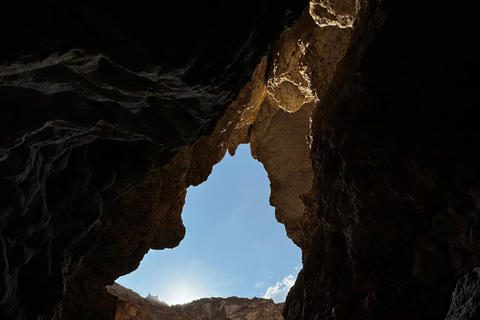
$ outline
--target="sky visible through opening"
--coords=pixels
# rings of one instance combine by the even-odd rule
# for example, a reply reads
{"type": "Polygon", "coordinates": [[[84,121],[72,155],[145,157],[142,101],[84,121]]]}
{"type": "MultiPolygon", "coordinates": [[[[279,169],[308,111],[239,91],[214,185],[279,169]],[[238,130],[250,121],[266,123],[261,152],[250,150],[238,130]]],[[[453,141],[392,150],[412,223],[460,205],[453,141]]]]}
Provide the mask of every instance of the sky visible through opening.
{"type": "Polygon", "coordinates": [[[228,155],[216,166],[207,181],[197,187],[189,187],[182,216],[187,231],[184,240],[175,249],[150,250],[137,270],[116,280],[122,285],[135,291],[145,297],[150,293],[169,304],[179,304],[206,297],[225,297],[234,296],[251,298],[256,297],[272,298],[276,302],[283,302],[301,267],[301,252],[286,235],[284,226],[276,221],[273,208],[269,204],[270,187],[267,175],[262,164],[251,157],[249,145],[240,145],[234,157],[228,155]]]}

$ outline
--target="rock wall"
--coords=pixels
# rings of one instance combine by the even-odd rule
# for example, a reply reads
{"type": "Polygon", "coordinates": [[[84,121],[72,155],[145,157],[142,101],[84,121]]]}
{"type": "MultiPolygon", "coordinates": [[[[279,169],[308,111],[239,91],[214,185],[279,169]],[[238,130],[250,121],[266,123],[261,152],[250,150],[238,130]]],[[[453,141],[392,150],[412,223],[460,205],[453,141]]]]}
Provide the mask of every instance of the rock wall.
{"type": "Polygon", "coordinates": [[[115,320],[220,320],[283,320],[282,313],[283,303],[276,304],[270,299],[255,298],[250,299],[234,297],[224,298],[207,298],[196,300],[186,304],[169,306],[152,296],[143,298],[134,292],[115,283],[111,286],[107,287],[108,291],[116,298],[116,311],[115,320]]]}
{"type": "MultiPolygon", "coordinates": [[[[276,209],[276,219],[285,225],[288,236],[302,249],[304,266],[284,305],[284,319],[445,319],[475,319],[478,300],[465,298],[475,284],[479,253],[478,244],[479,128],[478,124],[480,52],[466,37],[474,38],[480,29],[472,2],[369,0],[314,0],[309,2],[249,1],[233,11],[219,2],[181,2],[154,11],[147,3],[86,2],[63,5],[51,0],[43,3],[4,2],[0,10],[11,13],[0,22],[0,40],[8,45],[0,51],[0,130],[1,214],[0,303],[2,319],[110,319],[133,312],[127,299],[120,298],[104,287],[137,267],[147,250],[176,247],[185,233],[180,217],[187,186],[202,184],[227,151],[233,154],[239,143],[251,143],[252,156],[263,163],[271,183],[271,203],[276,209]],[[273,45],[288,21],[300,16],[294,27],[285,31],[273,45]]],[[[193,314],[203,307],[194,305],[182,311],[193,314]]],[[[135,315],[150,313],[135,305],[135,315]]],[[[222,300],[210,300],[217,310],[222,300]]]]}
{"type": "Polygon", "coordinates": [[[63,4],[57,1],[8,1],[1,2],[0,37],[0,170],[1,174],[0,195],[0,313],[2,319],[77,318],[109,319],[112,315],[104,286],[120,275],[134,270],[148,248],[174,247],[183,237],[180,213],[185,188],[175,188],[175,173],[165,175],[165,166],[179,151],[192,145],[213,128],[282,31],[298,17],[306,5],[305,1],[244,1],[234,8],[219,1],[192,1],[152,3],[147,1],[75,1],[63,4]],[[69,287],[64,302],[60,305],[68,283],[69,287]]]}
{"type": "MultiPolygon", "coordinates": [[[[286,319],[446,319],[456,282],[479,264],[479,197],[479,141],[480,127],[476,120],[479,115],[478,79],[472,75],[480,68],[480,49],[465,39],[479,31],[479,23],[470,14],[476,5],[465,1],[452,6],[445,2],[421,1],[362,1],[347,54],[338,68],[329,90],[317,105],[312,124],[312,159],[315,178],[313,187],[316,201],[312,211],[310,244],[303,250],[304,267],[287,299],[284,314],[286,319]],[[440,17],[448,17],[449,23],[440,17]]],[[[470,300],[464,310],[470,309],[470,315],[459,307],[465,300],[460,297],[469,290],[470,275],[457,287],[448,319],[474,319],[475,299],[470,300]]],[[[312,86],[317,87],[323,81],[312,75],[312,86]]]]}
{"type": "Polygon", "coordinates": [[[480,269],[477,267],[472,270],[473,271],[460,278],[453,293],[450,308],[447,315],[446,320],[456,319],[457,320],[462,320],[475,319],[480,317],[480,309],[479,284],[479,275],[480,269]]]}
{"type": "Polygon", "coordinates": [[[308,227],[304,201],[311,196],[313,173],[309,156],[310,146],[308,138],[310,127],[310,118],[317,95],[327,90],[327,84],[331,81],[338,63],[346,52],[350,30],[336,26],[324,28],[316,23],[308,7],[293,28],[284,32],[269,56],[264,57],[253,73],[251,80],[239,93],[237,97],[217,123],[211,134],[202,137],[196,144],[181,151],[167,165],[150,171],[141,183],[121,193],[114,203],[103,210],[101,234],[102,241],[86,256],[70,281],[66,296],[57,310],[63,319],[112,318],[115,312],[114,299],[104,288],[105,284],[113,283],[116,278],[137,268],[143,256],[150,249],[162,249],[176,246],[183,237],[185,232],[180,217],[187,187],[205,182],[214,167],[228,151],[233,155],[239,143],[251,143],[252,155],[263,163],[271,183],[270,203],[275,207],[277,220],[285,225],[287,234],[297,245],[302,246],[306,237],[303,228],[308,227]],[[319,78],[324,77],[324,86],[313,91],[310,81],[311,72],[316,72],[319,78]],[[78,296],[86,297],[79,301],[78,296]]]}

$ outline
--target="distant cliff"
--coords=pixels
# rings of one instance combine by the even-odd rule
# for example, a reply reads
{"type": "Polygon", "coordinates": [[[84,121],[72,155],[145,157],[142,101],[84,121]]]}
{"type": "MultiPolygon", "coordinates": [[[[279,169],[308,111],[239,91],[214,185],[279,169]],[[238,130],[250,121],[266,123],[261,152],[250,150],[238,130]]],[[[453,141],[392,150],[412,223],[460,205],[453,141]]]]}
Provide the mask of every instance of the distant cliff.
{"type": "Polygon", "coordinates": [[[116,312],[115,320],[205,320],[283,320],[282,314],[281,314],[284,303],[276,304],[271,299],[255,298],[251,299],[234,297],[226,298],[207,298],[196,300],[187,304],[170,306],[160,301],[156,301],[155,297],[151,296],[144,298],[131,290],[123,287],[116,283],[114,285],[106,287],[109,293],[118,298],[116,312]]]}

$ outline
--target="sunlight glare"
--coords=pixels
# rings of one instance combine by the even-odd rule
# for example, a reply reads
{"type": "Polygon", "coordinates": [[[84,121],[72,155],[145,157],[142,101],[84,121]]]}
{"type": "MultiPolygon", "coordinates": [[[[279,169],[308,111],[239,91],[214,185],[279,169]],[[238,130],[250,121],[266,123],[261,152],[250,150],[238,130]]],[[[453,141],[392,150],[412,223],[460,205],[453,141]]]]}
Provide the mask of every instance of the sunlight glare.
{"type": "Polygon", "coordinates": [[[155,290],[158,291],[166,291],[170,293],[162,298],[165,302],[170,305],[182,304],[186,303],[202,298],[206,297],[207,290],[203,285],[191,279],[184,278],[179,281],[178,280],[168,283],[163,290],[155,290]]]}

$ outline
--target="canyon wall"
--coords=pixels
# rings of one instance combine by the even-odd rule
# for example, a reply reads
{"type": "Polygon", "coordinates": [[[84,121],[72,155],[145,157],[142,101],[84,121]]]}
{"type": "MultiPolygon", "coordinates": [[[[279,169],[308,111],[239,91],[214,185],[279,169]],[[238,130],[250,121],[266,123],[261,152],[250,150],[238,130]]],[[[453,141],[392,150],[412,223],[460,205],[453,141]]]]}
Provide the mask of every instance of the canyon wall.
{"type": "Polygon", "coordinates": [[[227,151],[233,154],[240,143],[251,143],[252,155],[264,164],[271,183],[271,204],[276,207],[276,219],[285,225],[287,234],[297,245],[301,246],[304,238],[303,230],[305,207],[301,199],[304,194],[311,194],[313,173],[309,156],[310,149],[308,139],[310,120],[315,98],[311,89],[307,61],[312,65],[321,52],[323,61],[315,65],[328,83],[333,76],[336,67],[346,50],[350,31],[344,28],[330,28],[326,32],[317,25],[309,10],[305,10],[293,28],[286,31],[272,49],[271,54],[263,58],[252,74],[251,79],[239,93],[236,100],[230,104],[211,132],[192,146],[181,150],[167,165],[150,170],[142,182],[121,193],[112,205],[104,208],[102,218],[101,235],[102,239],[91,252],[86,255],[70,280],[67,293],[56,313],[62,315],[62,319],[111,318],[115,315],[115,298],[103,287],[113,282],[116,278],[137,268],[143,256],[150,249],[162,249],[176,246],[185,233],[180,217],[187,187],[204,182],[212,171],[212,167],[224,157],[227,151]],[[319,50],[326,47],[331,50],[319,50]]]}
{"type": "Polygon", "coordinates": [[[116,300],[116,311],[115,320],[283,320],[282,311],[283,303],[276,304],[270,299],[255,298],[250,299],[234,297],[224,298],[205,298],[193,301],[185,304],[169,306],[166,303],[159,301],[157,297],[149,295],[145,299],[138,294],[115,283],[111,286],[107,287],[108,292],[114,296],[116,300]]]}
{"type": "Polygon", "coordinates": [[[4,15],[0,21],[0,106],[0,147],[1,197],[0,313],[3,319],[46,319],[51,317],[77,319],[108,319],[114,315],[109,308],[110,298],[103,287],[121,275],[134,270],[145,253],[151,248],[159,249],[178,245],[184,234],[180,216],[185,188],[176,188],[175,162],[165,165],[182,150],[194,144],[207,133],[211,133],[216,123],[250,78],[253,71],[278,37],[300,14],[307,1],[244,1],[234,8],[219,1],[157,2],[154,7],[149,1],[75,1],[67,3],[53,1],[8,1],[0,3],[0,10],[4,15]]]}
{"type": "MultiPolygon", "coordinates": [[[[479,259],[479,127],[478,123],[480,54],[472,39],[480,32],[473,4],[466,0],[452,4],[445,1],[345,0],[314,0],[307,2],[250,1],[233,11],[216,1],[172,4],[155,11],[146,3],[114,4],[108,1],[74,3],[68,6],[53,1],[28,5],[7,1],[0,9],[11,14],[0,22],[2,42],[9,44],[0,51],[1,132],[0,139],[1,204],[0,312],[4,319],[115,319],[134,310],[139,319],[151,317],[148,303],[133,307],[128,299],[137,297],[106,288],[118,277],[136,269],[147,250],[176,247],[186,234],[180,217],[187,187],[205,181],[216,163],[242,143],[250,143],[253,157],[263,163],[271,183],[271,200],[277,220],[285,225],[287,236],[302,249],[303,268],[286,300],[283,316],[287,319],[446,319],[474,319],[478,316],[475,296],[479,259]],[[296,25],[284,30],[297,17],[296,25]]],[[[195,315],[201,307],[194,304],[182,311],[195,315]]],[[[182,317],[170,309],[171,320],[182,317]]],[[[211,300],[212,305],[222,305],[221,300],[211,300]]]]}
{"type": "MultiPolygon", "coordinates": [[[[286,319],[444,319],[449,313],[449,319],[478,319],[478,301],[464,297],[470,291],[477,275],[471,270],[479,264],[479,146],[479,83],[477,75],[480,64],[480,50],[467,39],[479,32],[479,23],[474,17],[475,5],[467,1],[460,1],[451,6],[446,2],[428,1],[362,1],[347,54],[339,66],[327,93],[317,104],[312,123],[312,156],[315,200],[310,227],[313,231],[308,246],[303,246],[303,269],[287,299],[284,314],[286,319]]],[[[323,82],[313,74],[310,79],[315,88],[323,82]]]]}

